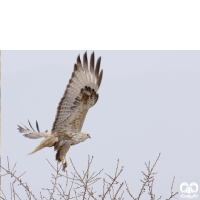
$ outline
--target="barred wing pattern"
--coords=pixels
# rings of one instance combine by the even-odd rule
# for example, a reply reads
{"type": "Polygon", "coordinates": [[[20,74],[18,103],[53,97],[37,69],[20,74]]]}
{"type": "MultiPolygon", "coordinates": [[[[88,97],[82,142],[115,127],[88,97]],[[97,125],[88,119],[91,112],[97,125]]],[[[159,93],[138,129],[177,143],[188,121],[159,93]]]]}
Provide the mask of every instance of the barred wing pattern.
{"type": "Polygon", "coordinates": [[[68,133],[78,133],[80,132],[87,113],[90,107],[91,107],[97,102],[98,98],[98,94],[97,92],[100,86],[103,74],[103,70],[99,73],[101,57],[97,60],[96,67],[95,69],[94,64],[94,53],[92,53],[90,60],[90,71],[88,68],[88,64],[87,53],[85,53],[83,57],[83,66],[79,55],[77,58],[77,64],[74,65],[74,70],[64,93],[63,97],[62,97],[57,109],[57,113],[52,128],[51,132],[68,133]]]}

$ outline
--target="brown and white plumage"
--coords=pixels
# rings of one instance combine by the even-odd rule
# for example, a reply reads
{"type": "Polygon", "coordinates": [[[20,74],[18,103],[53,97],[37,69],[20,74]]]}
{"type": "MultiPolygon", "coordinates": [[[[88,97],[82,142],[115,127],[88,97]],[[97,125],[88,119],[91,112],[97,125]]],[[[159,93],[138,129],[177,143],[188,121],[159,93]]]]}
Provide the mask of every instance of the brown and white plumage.
{"type": "Polygon", "coordinates": [[[80,132],[86,115],[89,108],[93,106],[97,102],[98,98],[97,92],[101,83],[103,73],[103,69],[99,75],[100,64],[101,58],[98,59],[95,70],[94,69],[94,52],[91,56],[90,63],[90,70],[88,69],[88,65],[87,54],[85,53],[83,57],[83,67],[79,55],[77,59],[77,64],[74,65],[74,70],[65,91],[63,96],[58,106],[56,116],[51,132],[55,132],[59,129],[59,132],[72,132],[76,133],[80,132]]]}
{"type": "Polygon", "coordinates": [[[99,74],[101,58],[98,59],[95,68],[95,60],[93,52],[90,58],[90,69],[88,68],[88,64],[87,53],[85,53],[83,57],[83,66],[81,62],[80,56],[77,57],[77,62],[74,66],[74,70],[65,91],[63,96],[61,99],[57,109],[57,113],[52,128],[51,133],[46,132],[44,133],[40,133],[38,125],[36,121],[36,125],[38,132],[34,131],[29,121],[29,124],[33,131],[32,131],[25,127],[26,129],[19,126],[18,129],[21,133],[25,133],[24,136],[30,138],[36,139],[42,137],[46,137],[35,150],[31,154],[45,147],[55,146],[53,147],[57,152],[56,156],[56,160],[63,163],[63,170],[66,168],[67,164],[65,156],[69,149],[71,145],[74,145],[84,141],[88,138],[90,138],[90,135],[85,133],[80,133],[87,113],[90,108],[97,102],[99,97],[97,92],[100,86],[103,74],[103,69],[99,74]]]}

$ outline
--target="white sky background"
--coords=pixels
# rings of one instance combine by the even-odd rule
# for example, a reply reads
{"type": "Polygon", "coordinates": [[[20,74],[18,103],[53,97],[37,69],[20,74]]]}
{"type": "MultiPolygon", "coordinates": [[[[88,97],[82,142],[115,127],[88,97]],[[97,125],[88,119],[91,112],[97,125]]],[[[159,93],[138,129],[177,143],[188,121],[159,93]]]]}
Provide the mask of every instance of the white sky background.
{"type": "MultiPolygon", "coordinates": [[[[157,195],[169,196],[173,176],[176,176],[174,191],[179,191],[179,187],[182,182],[196,182],[200,185],[200,164],[199,160],[200,152],[200,104],[200,95],[199,91],[200,79],[200,51],[95,51],[95,59],[102,57],[101,67],[105,71],[99,93],[100,97],[97,103],[88,113],[82,130],[90,134],[92,139],[72,147],[68,153],[67,158],[71,157],[79,171],[85,169],[88,154],[94,155],[93,170],[97,171],[104,167],[104,172],[110,173],[114,172],[117,159],[121,159],[119,163],[125,167],[120,179],[127,180],[133,195],[137,195],[141,186],[142,170],[145,170],[144,161],[150,160],[154,162],[159,152],[163,153],[156,167],[157,174],[154,189],[157,195]]],[[[19,174],[26,171],[24,179],[28,181],[31,189],[39,195],[40,190],[49,186],[52,171],[46,160],[46,158],[56,165],[54,148],[46,148],[30,156],[26,156],[39,144],[40,140],[32,140],[24,138],[17,130],[17,125],[21,122],[28,126],[27,119],[35,126],[35,119],[39,122],[41,131],[50,130],[56,113],[56,109],[71,75],[76,58],[78,54],[83,55],[84,51],[2,51],[2,152],[2,165],[6,166],[6,157],[9,156],[12,165],[17,161],[17,170],[19,174]]],[[[9,178],[2,177],[2,188],[6,194],[10,194],[9,183],[9,178]]],[[[72,171],[71,163],[66,170],[72,171]]],[[[92,51],[88,51],[89,58],[92,51]]]]}

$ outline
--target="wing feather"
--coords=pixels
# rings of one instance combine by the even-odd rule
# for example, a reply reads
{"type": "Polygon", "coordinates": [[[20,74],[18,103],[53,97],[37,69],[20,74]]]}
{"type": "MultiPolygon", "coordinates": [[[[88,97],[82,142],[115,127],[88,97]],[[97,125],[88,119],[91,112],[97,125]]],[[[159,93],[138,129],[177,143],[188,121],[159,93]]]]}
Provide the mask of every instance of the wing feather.
{"type": "Polygon", "coordinates": [[[18,129],[20,133],[24,133],[23,136],[31,139],[37,139],[42,137],[46,137],[51,134],[47,132],[40,132],[38,123],[36,120],[36,127],[38,131],[38,132],[35,131],[32,126],[29,120],[28,121],[29,124],[32,129],[33,130],[28,129],[25,125],[24,127],[18,125],[18,126],[17,130],[18,129]]]}
{"type": "Polygon", "coordinates": [[[77,66],[82,68],[82,63],[81,62],[80,55],[78,55],[77,60],[77,66]]]}
{"type": "Polygon", "coordinates": [[[83,67],[85,72],[89,72],[88,67],[88,63],[87,54],[86,51],[83,57],[83,67]]]}
{"type": "Polygon", "coordinates": [[[92,87],[91,77],[90,73],[91,74],[88,69],[88,64],[87,53],[85,53],[83,57],[83,67],[87,78],[87,82],[86,85],[90,87],[92,87]]]}
{"type": "Polygon", "coordinates": [[[94,71],[94,63],[95,62],[94,58],[95,60],[94,55],[94,51],[91,55],[90,62],[90,71],[93,75],[94,71]]]}
{"type": "Polygon", "coordinates": [[[79,66],[77,62],[78,70],[78,72],[82,78],[83,80],[83,84],[86,85],[87,83],[87,77],[85,76],[85,72],[81,66],[80,65],[79,66]]]}
{"type": "Polygon", "coordinates": [[[28,122],[33,131],[36,132],[33,128],[29,120],[28,121],[28,122]]]}
{"type": "Polygon", "coordinates": [[[98,80],[99,71],[100,67],[101,57],[99,57],[97,61],[95,72],[95,75],[98,80]]]}
{"type": "Polygon", "coordinates": [[[97,102],[98,98],[98,94],[97,92],[100,86],[103,74],[102,70],[99,75],[100,64],[101,58],[98,59],[95,69],[94,56],[93,52],[90,59],[90,71],[88,68],[88,64],[87,53],[85,53],[83,57],[83,66],[81,62],[80,56],[77,57],[77,62],[74,66],[74,70],[65,91],[63,96],[60,101],[57,109],[57,113],[52,128],[51,132],[57,132],[61,133],[66,132],[66,133],[73,132],[77,133],[80,132],[85,119],[87,113],[90,107],[92,107],[97,102]]]}
{"type": "Polygon", "coordinates": [[[37,120],[36,121],[36,127],[38,132],[40,132],[39,127],[37,120]]]}
{"type": "Polygon", "coordinates": [[[95,65],[94,60],[95,60],[94,56],[94,52],[93,52],[90,59],[90,67],[91,77],[92,87],[95,88],[95,82],[96,80],[95,79],[94,66],[95,65]]]}
{"type": "Polygon", "coordinates": [[[82,77],[81,73],[80,73],[77,71],[75,71],[75,76],[79,81],[81,89],[85,84],[84,79],[82,77]]]}
{"type": "Polygon", "coordinates": [[[98,78],[97,84],[99,88],[102,80],[103,74],[103,69],[102,69],[98,78]]]}

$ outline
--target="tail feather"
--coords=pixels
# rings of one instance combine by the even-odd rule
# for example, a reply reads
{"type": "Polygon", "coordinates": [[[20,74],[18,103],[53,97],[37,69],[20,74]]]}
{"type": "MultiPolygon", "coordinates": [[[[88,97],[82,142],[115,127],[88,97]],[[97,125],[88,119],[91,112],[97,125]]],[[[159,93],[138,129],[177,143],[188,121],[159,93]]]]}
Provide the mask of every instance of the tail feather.
{"type": "Polygon", "coordinates": [[[44,148],[45,147],[52,147],[57,141],[58,143],[58,137],[57,137],[53,135],[51,136],[49,136],[44,139],[35,149],[35,150],[28,154],[29,155],[30,155],[44,148]]]}

